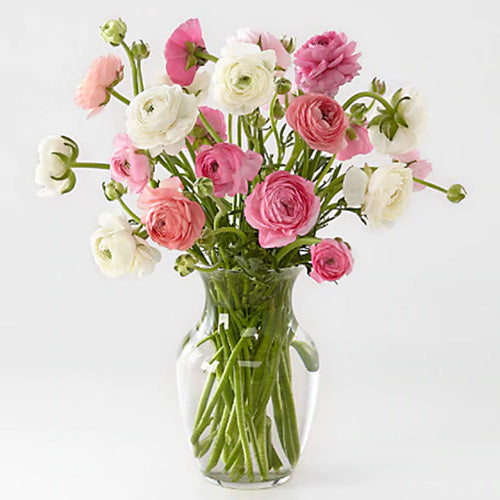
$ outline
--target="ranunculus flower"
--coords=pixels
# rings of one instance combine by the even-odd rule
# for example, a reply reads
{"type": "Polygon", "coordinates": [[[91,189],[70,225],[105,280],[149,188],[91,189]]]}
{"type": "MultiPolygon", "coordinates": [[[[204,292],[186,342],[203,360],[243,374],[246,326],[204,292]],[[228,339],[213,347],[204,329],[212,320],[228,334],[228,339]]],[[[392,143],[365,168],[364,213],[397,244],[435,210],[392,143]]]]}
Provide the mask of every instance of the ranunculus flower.
{"type": "Polygon", "coordinates": [[[355,54],[356,42],[348,42],[346,34],[331,31],[312,37],[295,53],[296,79],[297,86],[307,93],[321,93],[330,96],[336,95],[340,86],[352,80],[359,72],[361,67],[357,61],[360,56],[359,52],[355,54]]]}
{"type": "Polygon", "coordinates": [[[168,86],[162,85],[147,89],[136,96],[132,100],[126,111],[127,120],[126,125],[127,133],[134,145],[140,149],[149,149],[153,156],[158,155],[163,148],[168,154],[177,155],[185,145],[185,139],[195,124],[198,114],[197,104],[194,96],[186,94],[179,85],[168,86]]]}
{"type": "MultiPolygon", "coordinates": [[[[223,141],[227,141],[227,129],[224,114],[219,110],[206,106],[201,106],[199,110],[207,120],[210,125],[223,141]]],[[[204,144],[212,144],[214,141],[212,137],[203,124],[199,116],[195,126],[188,137],[188,139],[195,148],[195,149],[204,144]]]]}
{"type": "Polygon", "coordinates": [[[370,178],[364,204],[362,210],[367,217],[370,224],[375,227],[382,228],[391,225],[393,221],[403,213],[408,206],[413,187],[412,170],[401,163],[393,163],[389,165],[377,168],[373,173],[370,178]]]}
{"type": "Polygon", "coordinates": [[[361,206],[364,202],[369,179],[368,175],[361,169],[356,167],[350,167],[344,175],[343,186],[343,194],[345,200],[349,206],[361,206]]]}
{"type": "Polygon", "coordinates": [[[221,58],[216,62],[213,78],[213,84],[214,94],[219,103],[229,112],[236,115],[248,114],[258,107],[269,103],[274,92],[274,79],[276,60],[276,54],[271,50],[261,51],[258,45],[240,42],[235,42],[225,46],[221,52],[221,58]]]}
{"type": "Polygon", "coordinates": [[[164,54],[166,61],[166,70],[170,78],[173,82],[182,86],[187,86],[192,83],[199,67],[205,63],[205,61],[197,61],[193,53],[196,48],[205,49],[205,43],[203,39],[199,20],[193,18],[183,23],[175,30],[165,44],[164,54]],[[193,64],[190,64],[192,58],[194,58],[193,64]]]}
{"type": "Polygon", "coordinates": [[[261,155],[253,151],[244,152],[237,145],[226,143],[218,143],[212,146],[202,146],[197,154],[195,170],[198,177],[205,177],[211,179],[213,183],[213,193],[216,197],[233,196],[237,193],[244,194],[248,193],[248,182],[254,179],[262,165],[263,159],[261,155]]]}
{"type": "MultiPolygon", "coordinates": [[[[205,68],[200,68],[197,72],[191,84],[182,87],[186,92],[194,96],[198,105],[205,103],[208,97],[211,80],[211,73],[205,68]]],[[[147,88],[160,85],[167,85],[171,86],[175,84],[170,78],[167,73],[161,73],[151,80],[151,85],[147,88]]]]}
{"type": "MultiPolygon", "coordinates": [[[[424,159],[421,159],[420,152],[417,150],[413,150],[408,153],[397,155],[392,156],[393,159],[400,162],[407,163],[409,168],[413,171],[413,176],[420,179],[424,179],[433,171],[432,166],[430,162],[424,159]]],[[[413,184],[413,191],[419,191],[425,189],[425,186],[419,183],[415,182],[413,184]]]]}
{"type": "Polygon", "coordinates": [[[94,61],[83,80],[78,85],[75,95],[75,101],[77,105],[90,112],[88,116],[92,116],[101,110],[104,105],[109,101],[110,95],[107,89],[112,87],[119,83],[123,77],[123,64],[120,58],[114,55],[108,55],[101,57],[94,61]]]}
{"type": "Polygon", "coordinates": [[[63,163],[62,159],[53,153],[60,153],[68,157],[72,156],[73,149],[62,136],[49,136],[42,140],[39,145],[39,162],[36,168],[35,175],[35,182],[43,188],[38,191],[39,196],[48,196],[64,192],[70,185],[71,180],[69,178],[62,180],[57,180],[53,178],[61,177],[66,172],[68,167],[63,163]]]}
{"type": "Polygon", "coordinates": [[[311,148],[328,152],[332,154],[337,153],[343,149],[346,145],[345,134],[349,121],[341,105],[333,99],[323,94],[311,94],[298,96],[292,100],[286,112],[286,119],[288,123],[304,140],[311,148]]]}
{"type": "Polygon", "coordinates": [[[115,136],[113,143],[115,150],[110,160],[110,167],[112,179],[119,182],[126,182],[132,192],[137,193],[141,191],[149,180],[151,172],[148,158],[143,154],[138,153],[127,134],[122,133],[115,136]]]}
{"type": "Polygon", "coordinates": [[[388,139],[383,132],[381,132],[378,125],[372,125],[369,129],[369,133],[371,141],[376,150],[382,154],[395,155],[403,154],[415,149],[425,133],[427,125],[427,115],[421,95],[412,91],[403,91],[402,95],[411,97],[401,102],[398,108],[398,113],[402,115],[408,126],[407,128],[400,125],[392,141],[388,139]]]}
{"type": "Polygon", "coordinates": [[[141,193],[137,201],[137,206],[145,211],[142,217],[142,221],[146,226],[146,230],[153,241],[169,249],[186,250],[190,248],[201,235],[206,218],[202,208],[199,204],[186,198],[182,192],[183,185],[178,177],[172,177],[162,181],[156,190],[147,185],[141,193]]]}
{"type": "Polygon", "coordinates": [[[259,231],[259,243],[263,248],[282,247],[294,241],[298,235],[302,236],[307,234],[315,225],[320,211],[320,198],[314,194],[314,184],[300,176],[292,174],[286,171],[277,171],[267,176],[263,182],[256,185],[251,194],[246,198],[244,214],[249,224],[259,231]]]}
{"type": "MultiPolygon", "coordinates": [[[[276,55],[276,65],[285,71],[291,66],[291,57],[279,39],[271,33],[261,30],[250,28],[244,28],[237,31],[236,36],[228,38],[228,44],[236,41],[248,43],[257,44],[263,50],[273,50],[276,55]]],[[[282,73],[281,69],[278,73],[282,73]]]]}
{"type": "Polygon", "coordinates": [[[345,242],[340,239],[329,239],[327,238],[310,248],[312,266],[312,270],[309,276],[319,283],[326,281],[336,281],[352,271],[353,263],[353,257],[350,248],[345,242]]]}
{"type": "Polygon", "coordinates": [[[349,135],[349,129],[347,132],[345,138],[348,145],[337,154],[337,159],[340,161],[346,161],[360,154],[368,154],[373,150],[373,146],[370,141],[367,127],[355,124],[352,124],[348,127],[354,132],[355,136],[352,140],[349,135]]]}
{"type": "Polygon", "coordinates": [[[115,278],[127,274],[133,274],[137,276],[143,276],[152,272],[156,263],[160,261],[161,255],[157,249],[151,247],[145,240],[134,234],[132,228],[124,215],[120,213],[106,212],[99,217],[99,225],[102,227],[95,231],[91,238],[91,246],[94,258],[101,271],[108,277],[115,278]]]}

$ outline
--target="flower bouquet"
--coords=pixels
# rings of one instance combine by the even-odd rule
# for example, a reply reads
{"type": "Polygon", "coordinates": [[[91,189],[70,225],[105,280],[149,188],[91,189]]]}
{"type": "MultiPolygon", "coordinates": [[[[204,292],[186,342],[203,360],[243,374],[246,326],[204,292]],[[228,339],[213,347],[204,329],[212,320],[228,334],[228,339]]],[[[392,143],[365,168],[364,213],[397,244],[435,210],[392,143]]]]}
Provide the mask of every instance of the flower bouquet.
{"type": "Polygon", "coordinates": [[[151,272],[160,259],[159,247],[181,251],[174,266],[182,277],[199,271],[205,285],[206,304],[200,321],[182,342],[177,365],[180,401],[192,449],[206,477],[226,486],[253,488],[278,484],[288,479],[299,459],[309,431],[317,390],[319,356],[313,341],[297,324],[291,303],[292,288],[300,267],[305,267],[309,276],[317,282],[336,282],[352,271],[353,261],[350,245],[339,237],[319,236],[335,219],[346,214],[376,228],[388,227],[403,213],[414,193],[427,187],[443,193],[455,204],[465,197],[465,189],[457,183],[447,189],[426,180],[433,167],[416,149],[425,129],[426,114],[420,94],[402,88],[387,97],[386,83],[374,77],[369,89],[356,92],[342,102],[335,99],[339,89],[357,76],[361,68],[355,43],[334,30],[311,38],[295,51],[295,40],[252,29],[239,30],[216,56],[206,46],[198,19],[190,19],[175,29],[163,48],[167,67],[155,81],[144,82],[142,66],[151,51],[144,41],[126,42],[126,24],[120,19],[107,22],[99,33],[113,47],[122,47],[128,60],[133,96],[118,89],[125,73],[123,60],[115,54],[97,58],[76,90],[75,102],[95,117],[113,98],[125,106],[124,131],[115,136],[109,160],[103,163],[82,161],[77,143],[67,136],[51,136],[41,141],[35,181],[42,186],[41,194],[67,194],[76,187],[76,172],[90,168],[102,169],[109,178],[102,183],[104,197],[122,210],[104,212],[90,241],[95,261],[104,274],[113,278],[129,273],[142,276],[151,272]],[[362,167],[351,163],[374,149],[387,157],[381,164],[366,160],[362,167]],[[218,107],[206,106],[207,99],[218,107]]]}

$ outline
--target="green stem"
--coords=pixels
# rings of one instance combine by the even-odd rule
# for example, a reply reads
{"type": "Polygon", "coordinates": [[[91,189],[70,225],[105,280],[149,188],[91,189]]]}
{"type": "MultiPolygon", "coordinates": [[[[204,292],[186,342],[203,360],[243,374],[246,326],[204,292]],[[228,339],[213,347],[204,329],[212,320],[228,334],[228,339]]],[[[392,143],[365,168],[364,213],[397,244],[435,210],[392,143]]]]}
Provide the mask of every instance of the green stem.
{"type": "Polygon", "coordinates": [[[295,133],[295,143],[290,157],[285,167],[285,170],[289,172],[291,171],[299,155],[302,148],[302,141],[297,133],[295,133]]]}
{"type": "Polygon", "coordinates": [[[130,104],[130,100],[118,92],[113,88],[110,87],[106,89],[108,93],[120,101],[127,105],[129,105],[130,104]]]}
{"type": "Polygon", "coordinates": [[[76,162],[71,164],[71,168],[87,168],[104,169],[109,170],[111,166],[107,163],[86,162],[76,162]]]}
{"type": "Polygon", "coordinates": [[[367,98],[371,98],[378,101],[389,111],[393,111],[393,109],[389,102],[378,94],[368,91],[364,91],[355,94],[348,99],[342,106],[344,110],[347,110],[356,100],[367,97],[367,98]]]}
{"type": "Polygon", "coordinates": [[[206,60],[206,61],[217,62],[218,60],[218,58],[206,52],[204,48],[203,50],[197,51],[195,53],[196,58],[206,60]]]}
{"type": "Polygon", "coordinates": [[[228,115],[228,121],[227,125],[228,133],[228,142],[231,143],[233,142],[233,116],[230,112],[228,115]]]}
{"type": "Polygon", "coordinates": [[[141,59],[138,59],[136,63],[137,70],[138,88],[139,92],[142,92],[144,89],[144,85],[142,72],[141,59]]]}
{"type": "Polygon", "coordinates": [[[223,233],[232,233],[243,239],[247,239],[247,235],[245,233],[238,229],[233,227],[222,227],[224,228],[219,228],[212,231],[212,235],[217,235],[223,233]]]}
{"type": "Polygon", "coordinates": [[[124,199],[120,198],[118,200],[120,204],[130,217],[138,223],[140,224],[141,222],[140,218],[129,208],[123,200],[124,199]]]}
{"type": "Polygon", "coordinates": [[[274,134],[278,150],[278,164],[281,164],[283,157],[283,150],[276,124],[276,119],[274,115],[274,109],[278,96],[279,95],[275,94],[271,102],[270,107],[270,116],[272,133],[274,134]]]}
{"type": "Polygon", "coordinates": [[[208,121],[201,110],[199,110],[199,116],[201,121],[205,128],[216,142],[220,142],[218,143],[224,142],[222,139],[213,128],[208,121]]]}
{"type": "Polygon", "coordinates": [[[137,69],[134,56],[133,55],[130,49],[126,43],[126,42],[122,41],[121,44],[127,54],[129,61],[131,69],[132,75],[133,87],[134,91],[134,95],[137,95],[139,92],[138,80],[137,73],[137,69]]]}
{"type": "Polygon", "coordinates": [[[442,192],[446,194],[448,191],[448,190],[435,184],[429,182],[419,178],[413,177],[413,181],[418,183],[436,190],[442,192]]]}
{"type": "Polygon", "coordinates": [[[302,246],[307,245],[312,245],[321,242],[321,238],[311,237],[301,237],[303,238],[298,238],[293,242],[289,244],[284,247],[278,252],[276,256],[276,260],[278,264],[283,258],[286,255],[293,250],[302,246]]]}
{"type": "Polygon", "coordinates": [[[316,191],[318,190],[321,182],[330,169],[335,159],[336,155],[335,153],[328,162],[323,168],[321,171],[319,176],[316,182],[316,191]]]}

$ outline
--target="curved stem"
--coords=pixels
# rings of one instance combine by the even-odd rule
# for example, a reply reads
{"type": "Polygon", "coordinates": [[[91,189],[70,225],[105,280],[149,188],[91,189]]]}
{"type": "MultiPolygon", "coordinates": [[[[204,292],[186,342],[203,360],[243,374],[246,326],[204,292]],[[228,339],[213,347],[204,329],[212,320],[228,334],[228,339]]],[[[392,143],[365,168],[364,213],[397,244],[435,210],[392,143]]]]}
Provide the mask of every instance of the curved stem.
{"type": "Polygon", "coordinates": [[[223,233],[232,233],[236,235],[241,238],[245,239],[248,237],[245,233],[238,229],[233,227],[222,227],[224,228],[219,228],[212,231],[212,235],[215,235],[223,233]]]}
{"type": "Polygon", "coordinates": [[[312,237],[302,237],[289,244],[284,247],[277,253],[276,258],[278,264],[283,258],[285,256],[290,252],[295,249],[305,245],[310,245],[315,244],[320,242],[321,240],[320,238],[312,237]]]}
{"type": "Polygon", "coordinates": [[[371,98],[380,102],[384,107],[390,111],[394,111],[392,107],[386,99],[375,93],[368,91],[364,91],[355,94],[348,99],[342,106],[344,110],[347,110],[356,100],[367,97],[367,98],[371,98]]]}
{"type": "Polygon", "coordinates": [[[111,87],[106,89],[109,94],[125,104],[128,105],[130,104],[130,100],[112,88],[111,87]]]}
{"type": "Polygon", "coordinates": [[[206,129],[212,137],[216,142],[224,142],[222,139],[213,128],[208,121],[201,110],[199,110],[199,116],[202,123],[206,129]]]}
{"type": "Polygon", "coordinates": [[[141,220],[140,219],[126,204],[122,199],[123,198],[119,198],[118,200],[120,204],[130,217],[138,223],[141,224],[141,220]]]}
{"type": "Polygon", "coordinates": [[[134,56],[133,55],[130,49],[127,44],[123,41],[122,40],[121,44],[125,51],[126,51],[129,61],[131,69],[132,75],[134,94],[136,96],[139,92],[137,73],[137,69],[134,56]]]}

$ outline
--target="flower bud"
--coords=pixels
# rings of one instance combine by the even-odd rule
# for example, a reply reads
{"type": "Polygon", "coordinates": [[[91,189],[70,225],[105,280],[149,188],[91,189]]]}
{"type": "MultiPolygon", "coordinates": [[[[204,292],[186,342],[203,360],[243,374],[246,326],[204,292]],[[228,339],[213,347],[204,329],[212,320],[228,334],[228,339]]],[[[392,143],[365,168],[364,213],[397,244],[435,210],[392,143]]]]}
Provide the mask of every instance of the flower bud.
{"type": "Polygon", "coordinates": [[[213,247],[214,246],[216,242],[216,238],[213,234],[213,231],[207,228],[205,228],[202,233],[202,237],[198,239],[198,244],[205,249],[209,249],[213,247]]]}
{"type": "Polygon", "coordinates": [[[371,84],[371,91],[380,95],[381,95],[385,94],[386,90],[386,85],[384,81],[379,79],[375,77],[372,81],[371,84]]]}
{"type": "Polygon", "coordinates": [[[108,201],[112,201],[120,199],[127,191],[126,187],[122,184],[115,181],[111,181],[107,183],[108,184],[103,183],[103,188],[105,196],[108,201]]]}
{"type": "Polygon", "coordinates": [[[181,277],[187,276],[193,272],[197,263],[197,259],[193,255],[189,254],[182,254],[177,257],[174,269],[179,273],[181,277]]]}
{"type": "Polygon", "coordinates": [[[256,109],[255,111],[247,115],[249,123],[253,126],[260,129],[261,128],[266,124],[266,118],[260,113],[259,109],[256,109]]]}
{"type": "Polygon", "coordinates": [[[290,92],[292,86],[291,81],[286,78],[282,77],[278,79],[277,79],[275,83],[276,93],[282,95],[284,95],[290,92]]]}
{"type": "Polygon", "coordinates": [[[141,40],[137,42],[133,42],[131,47],[131,51],[133,55],[136,60],[140,60],[148,58],[150,54],[150,49],[147,43],[145,43],[145,42],[141,40]]]}
{"type": "Polygon", "coordinates": [[[107,43],[109,43],[113,46],[118,46],[124,39],[126,34],[127,28],[126,24],[120,19],[114,20],[110,20],[103,25],[100,29],[100,34],[103,40],[107,43]]]}
{"type": "Polygon", "coordinates": [[[205,177],[201,177],[196,179],[194,187],[196,193],[200,198],[204,198],[209,197],[213,195],[213,183],[211,179],[205,177]]]}
{"type": "Polygon", "coordinates": [[[454,184],[448,189],[447,193],[447,197],[450,202],[454,203],[458,203],[462,201],[466,196],[467,193],[465,189],[462,185],[458,184],[454,184]]]}
{"type": "Polygon", "coordinates": [[[295,37],[283,36],[280,40],[283,46],[288,53],[291,54],[295,51],[296,45],[296,41],[295,37]]]}
{"type": "Polygon", "coordinates": [[[276,119],[282,119],[285,115],[285,110],[281,104],[278,100],[276,100],[273,107],[273,114],[276,119]]]}

